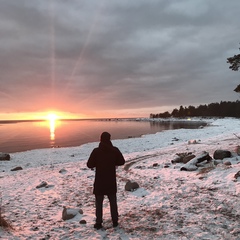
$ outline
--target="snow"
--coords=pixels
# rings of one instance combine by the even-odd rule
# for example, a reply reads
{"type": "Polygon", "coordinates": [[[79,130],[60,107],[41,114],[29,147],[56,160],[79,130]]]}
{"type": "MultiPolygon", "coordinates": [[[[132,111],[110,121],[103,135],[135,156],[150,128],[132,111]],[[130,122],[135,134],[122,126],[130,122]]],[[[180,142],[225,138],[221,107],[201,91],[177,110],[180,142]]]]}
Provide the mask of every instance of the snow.
{"type": "Polygon", "coordinates": [[[97,146],[98,142],[85,144],[78,147],[35,150],[11,154],[11,161],[0,161],[0,174],[1,194],[4,218],[10,220],[14,230],[7,230],[0,228],[0,239],[133,239],[223,239],[240,240],[240,178],[235,179],[234,175],[240,170],[240,157],[236,154],[235,149],[240,143],[240,119],[225,118],[221,119],[206,119],[208,125],[203,128],[170,130],[136,138],[112,141],[122,152],[126,160],[125,166],[117,168],[118,186],[119,227],[112,228],[108,199],[104,200],[104,230],[95,230],[93,226],[95,219],[95,213],[94,196],[92,192],[94,177],[94,172],[86,167],[86,161],[93,148],[97,146]],[[200,167],[195,171],[180,171],[181,163],[174,164],[170,163],[176,157],[176,153],[191,152],[197,156],[206,150],[211,157],[216,149],[229,150],[233,156],[223,160],[216,166],[211,162],[205,166],[205,172],[200,167]],[[62,221],[63,206],[82,209],[83,214],[78,213],[73,219],[62,221]],[[137,182],[140,188],[132,192],[128,192],[124,190],[125,185],[128,180],[137,182]],[[14,167],[21,166],[24,170],[16,171],[11,171],[14,167]],[[43,182],[47,182],[46,187],[35,188],[43,182]],[[86,224],[79,224],[80,220],[86,220],[86,224]],[[230,166],[223,163],[227,161],[231,162],[230,166]]]}

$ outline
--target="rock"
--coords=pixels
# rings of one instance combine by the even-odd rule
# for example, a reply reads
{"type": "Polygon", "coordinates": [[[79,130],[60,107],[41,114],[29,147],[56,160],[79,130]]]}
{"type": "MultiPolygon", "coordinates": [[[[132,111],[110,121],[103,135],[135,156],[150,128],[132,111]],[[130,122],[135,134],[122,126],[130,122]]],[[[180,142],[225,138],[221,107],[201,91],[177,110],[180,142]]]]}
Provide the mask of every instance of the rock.
{"type": "Polygon", "coordinates": [[[158,167],[160,165],[158,163],[154,163],[153,166],[154,167],[158,167]]]}
{"type": "Polygon", "coordinates": [[[240,178],[240,171],[238,171],[234,176],[235,179],[240,178]]]}
{"type": "Polygon", "coordinates": [[[66,173],[67,172],[64,168],[60,170],[59,169],[59,173],[66,173]]]}
{"type": "Polygon", "coordinates": [[[0,153],[0,161],[10,161],[10,154],[6,153],[0,153]]]}
{"type": "Polygon", "coordinates": [[[47,182],[43,181],[38,185],[37,184],[36,188],[40,188],[47,187],[48,186],[47,182]]]}
{"type": "Polygon", "coordinates": [[[17,171],[22,170],[24,169],[20,166],[16,167],[10,170],[13,171],[17,171]]]}
{"type": "Polygon", "coordinates": [[[204,151],[203,153],[202,151],[202,154],[192,159],[187,163],[183,165],[180,169],[182,171],[193,171],[198,169],[197,164],[198,164],[206,160],[208,161],[213,159],[209,156],[209,153],[204,151]]]}
{"type": "Polygon", "coordinates": [[[134,182],[128,181],[125,186],[125,190],[128,191],[134,191],[134,190],[139,188],[139,184],[136,182],[134,182]]]}
{"type": "Polygon", "coordinates": [[[232,156],[230,151],[226,150],[216,150],[213,155],[213,158],[216,159],[221,159],[221,160],[225,158],[228,158],[232,156]]]}
{"type": "Polygon", "coordinates": [[[176,158],[174,158],[171,162],[173,163],[171,164],[180,163],[182,162],[182,157],[180,156],[176,156],[176,158]]]}
{"type": "Polygon", "coordinates": [[[226,161],[225,163],[224,161],[224,165],[228,166],[232,165],[230,161],[226,161]]]}
{"type": "Polygon", "coordinates": [[[80,214],[84,214],[83,213],[82,209],[70,208],[68,208],[64,206],[63,209],[62,214],[62,218],[64,221],[67,220],[74,218],[76,215],[80,213],[80,214]]]}
{"type": "Polygon", "coordinates": [[[77,214],[77,212],[73,213],[68,212],[66,207],[64,207],[62,213],[62,218],[64,221],[67,220],[74,218],[77,214]]]}
{"type": "Polygon", "coordinates": [[[82,224],[86,224],[87,223],[86,220],[80,220],[80,222],[78,223],[82,224]]]}

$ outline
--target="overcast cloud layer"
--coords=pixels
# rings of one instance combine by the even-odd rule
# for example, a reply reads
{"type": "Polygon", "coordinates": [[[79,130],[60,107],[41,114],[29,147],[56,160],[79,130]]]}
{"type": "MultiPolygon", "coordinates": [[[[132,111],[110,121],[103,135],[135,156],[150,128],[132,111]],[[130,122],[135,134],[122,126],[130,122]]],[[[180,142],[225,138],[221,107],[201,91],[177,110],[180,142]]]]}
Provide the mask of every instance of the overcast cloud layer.
{"type": "Polygon", "coordinates": [[[51,108],[66,111],[93,115],[99,113],[106,114],[110,113],[126,115],[133,114],[141,116],[173,109],[174,107],[205,104],[223,101],[234,101],[239,99],[239,95],[233,91],[239,83],[240,73],[231,71],[226,62],[226,58],[239,53],[239,46],[240,0],[227,1],[219,0],[191,0],[185,1],[173,0],[169,1],[161,0],[138,0],[132,1],[126,0],[110,1],[90,0],[86,1],[76,0],[0,0],[0,112],[15,112],[40,111],[51,108]]]}

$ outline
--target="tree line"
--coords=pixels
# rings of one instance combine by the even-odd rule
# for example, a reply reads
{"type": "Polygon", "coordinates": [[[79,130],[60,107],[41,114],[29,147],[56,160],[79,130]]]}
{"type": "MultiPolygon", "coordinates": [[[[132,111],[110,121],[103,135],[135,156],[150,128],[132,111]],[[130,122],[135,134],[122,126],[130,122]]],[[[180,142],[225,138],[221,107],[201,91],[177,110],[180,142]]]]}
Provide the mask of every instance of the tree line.
{"type": "Polygon", "coordinates": [[[226,101],[222,101],[219,103],[213,103],[206,105],[200,105],[197,107],[191,106],[191,105],[187,107],[180,106],[179,109],[176,108],[170,113],[167,111],[163,113],[154,114],[150,113],[150,118],[164,118],[175,117],[179,118],[192,117],[233,117],[240,118],[240,101],[238,100],[235,102],[226,101]]]}

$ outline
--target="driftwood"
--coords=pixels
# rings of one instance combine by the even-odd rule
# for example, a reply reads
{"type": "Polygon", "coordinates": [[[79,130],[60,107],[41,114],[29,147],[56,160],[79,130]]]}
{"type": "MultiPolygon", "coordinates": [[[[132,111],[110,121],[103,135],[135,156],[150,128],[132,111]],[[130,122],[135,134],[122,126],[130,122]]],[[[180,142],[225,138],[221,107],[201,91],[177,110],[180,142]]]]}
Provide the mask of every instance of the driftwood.
{"type": "Polygon", "coordinates": [[[198,168],[197,164],[202,162],[206,160],[208,161],[212,159],[209,155],[209,153],[204,151],[203,153],[202,151],[202,154],[192,159],[181,167],[180,170],[183,171],[193,171],[198,169],[198,168]]]}

